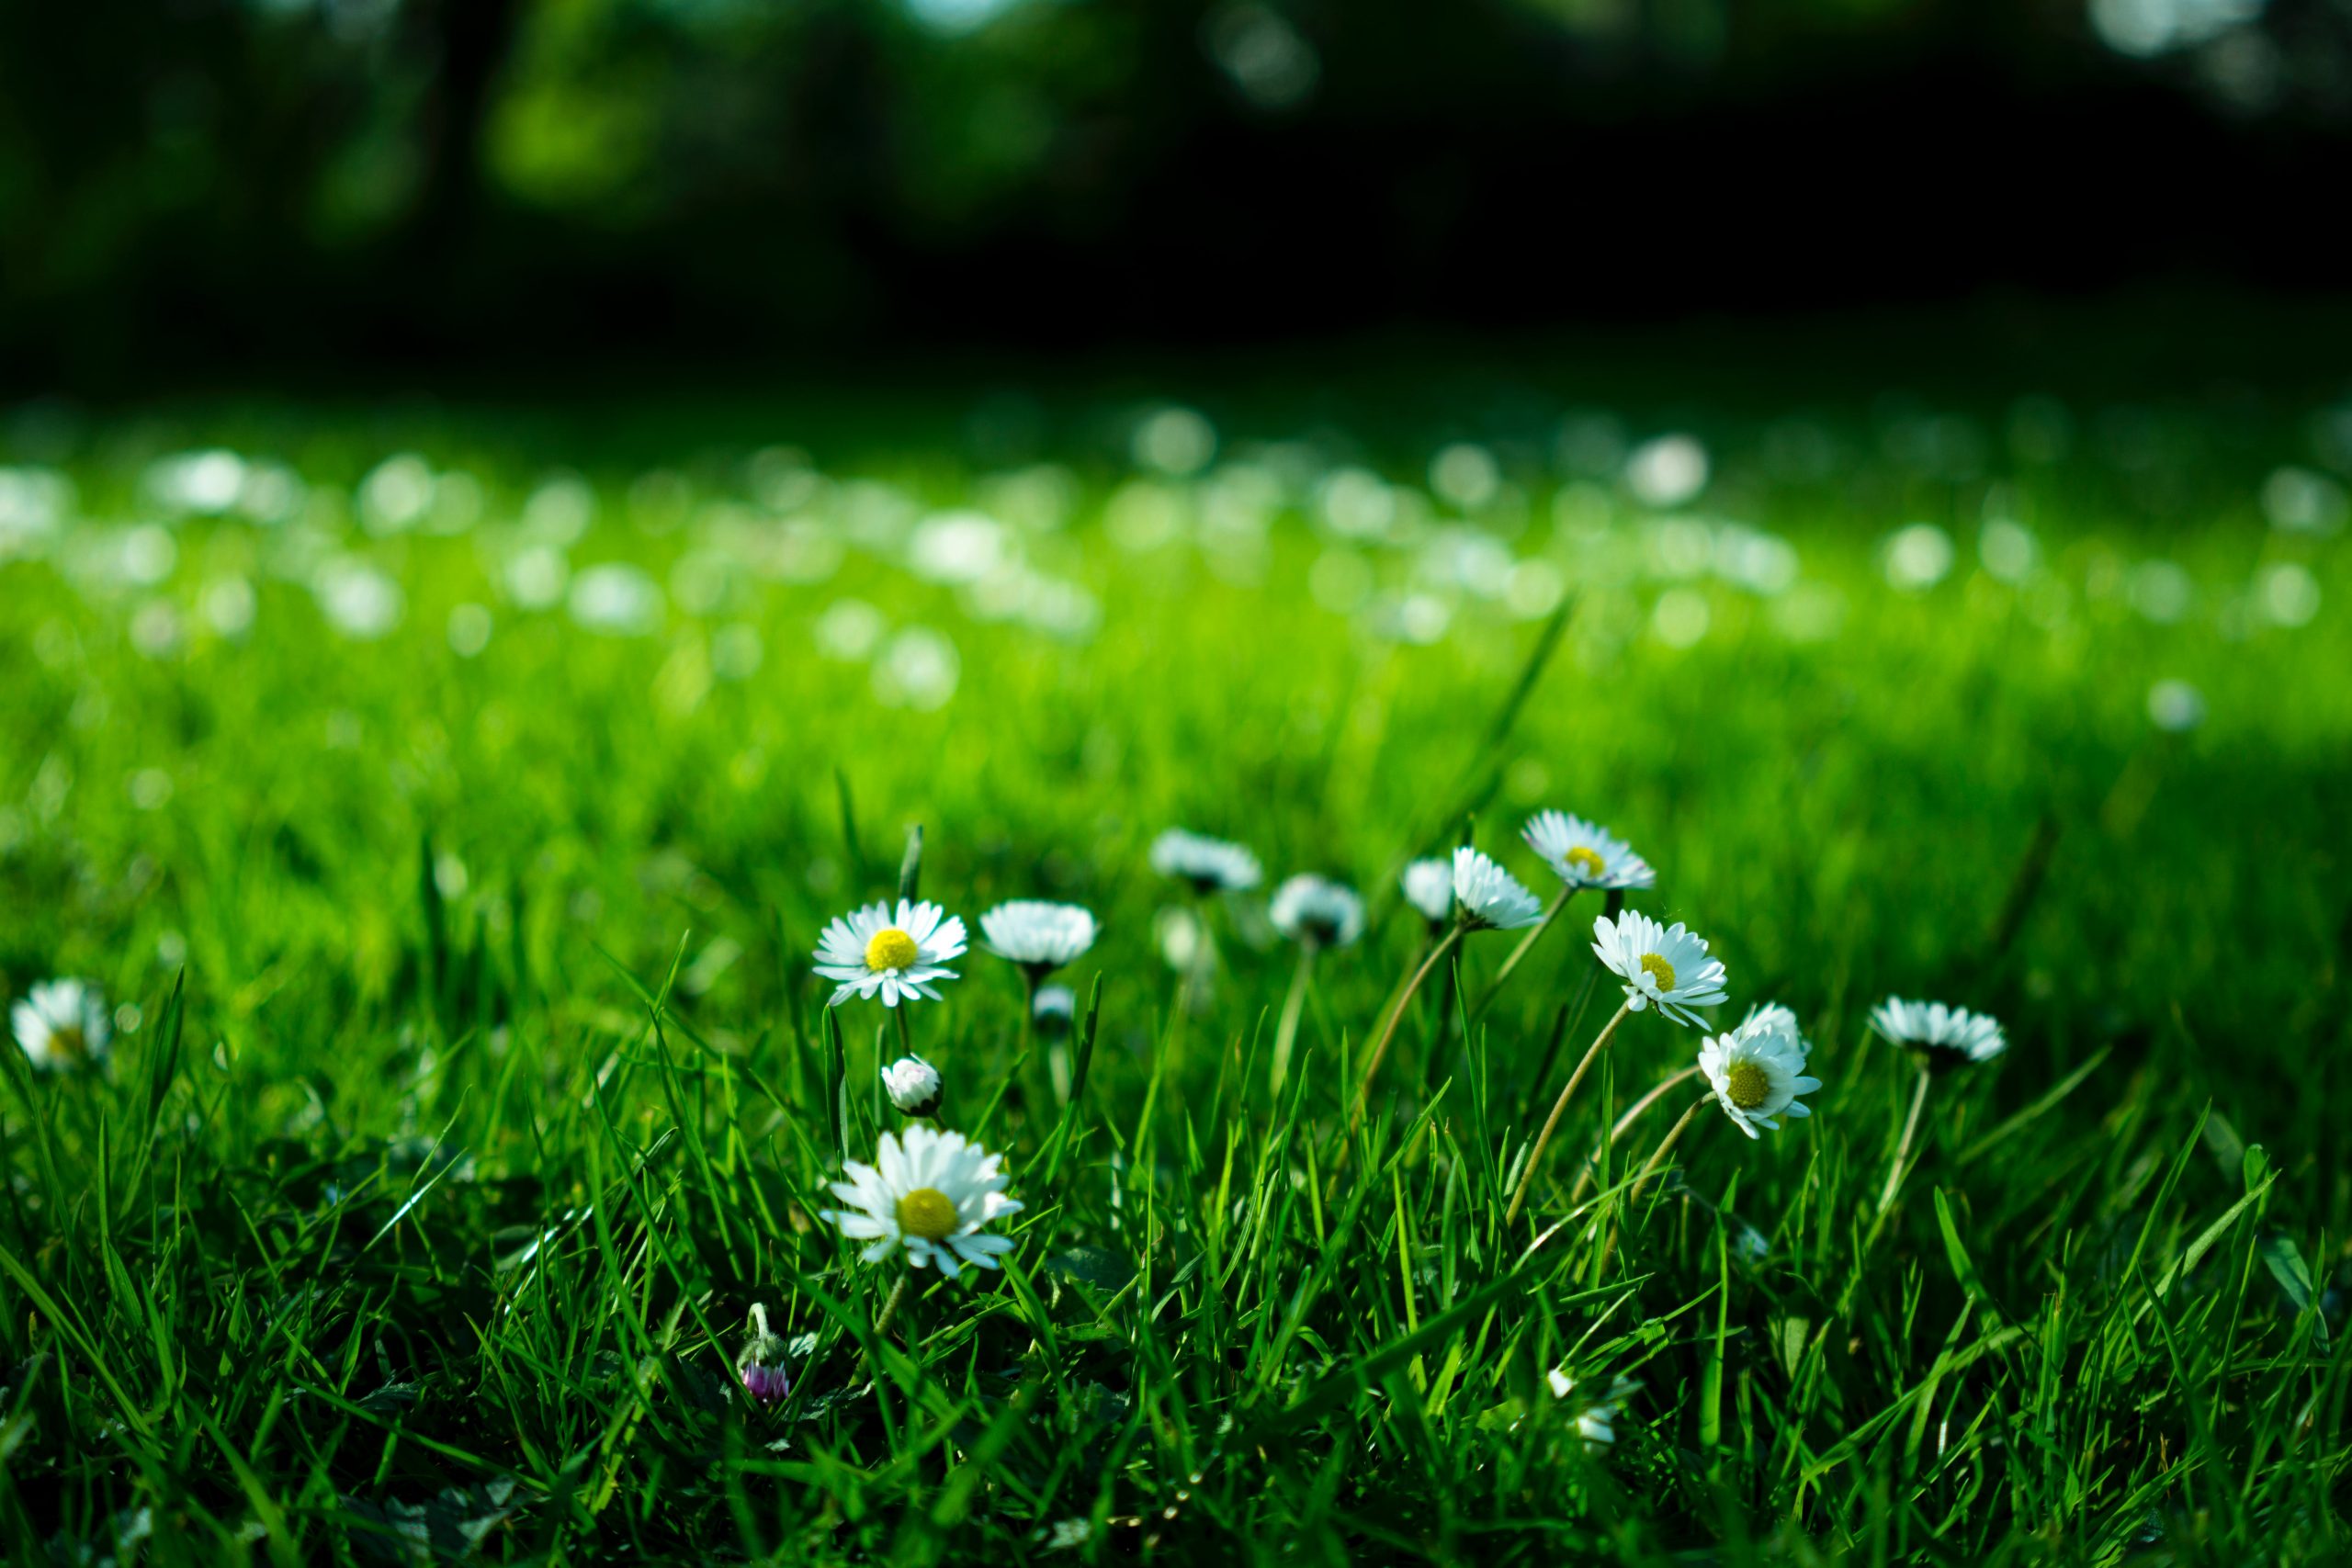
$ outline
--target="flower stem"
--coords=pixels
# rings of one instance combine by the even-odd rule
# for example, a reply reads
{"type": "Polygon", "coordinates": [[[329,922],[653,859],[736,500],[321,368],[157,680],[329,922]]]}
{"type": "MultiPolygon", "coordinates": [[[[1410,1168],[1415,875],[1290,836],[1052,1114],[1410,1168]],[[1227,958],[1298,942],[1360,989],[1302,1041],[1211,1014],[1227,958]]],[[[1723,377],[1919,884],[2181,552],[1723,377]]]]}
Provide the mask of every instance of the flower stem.
{"type": "Polygon", "coordinates": [[[1540,920],[1529,929],[1500,966],[1482,995],[1471,1015],[1473,1021],[1482,1017],[1508,979],[1561,913],[1578,889],[1573,886],[1565,886],[1547,908],[1540,920]]]}
{"type": "Polygon", "coordinates": [[[1574,1092],[1600,1053],[1604,1049],[1630,1010],[1631,1002],[1623,1003],[1599,1033],[1568,1079],[1551,1110],[1530,1155],[1506,1215],[1506,1225],[1514,1223],[1523,1205],[1534,1174],[1574,1092]]]}
{"type": "Polygon", "coordinates": [[[1374,1079],[1403,1016],[1417,991],[1438,963],[1459,942],[1467,927],[1458,921],[1430,950],[1400,995],[1377,1042],[1370,1055],[1350,1124],[1351,1128],[1362,1120],[1374,1079]]]}
{"type": "Polygon", "coordinates": [[[1905,1171],[1905,1165],[1918,1128],[1931,1077],[1928,1069],[1923,1066],[1918,1070],[1917,1081],[1906,1119],[1877,1208],[1877,1217],[1883,1219],[1893,1204],[1905,1171]]]}
{"type": "Polygon", "coordinates": [[[902,1269],[874,1325],[874,1344],[864,1359],[866,1369],[872,1370],[883,1337],[898,1313],[908,1293],[912,1276],[912,1268],[902,1269]]]}
{"type": "Polygon", "coordinates": [[[903,1005],[889,1010],[894,1018],[901,1055],[913,1055],[910,1027],[907,1014],[909,1010],[903,1005]]]}
{"type": "Polygon", "coordinates": [[[1645,1111],[1676,1087],[1697,1075],[1702,1070],[1694,1066],[1678,1073],[1655,1088],[1626,1111],[1611,1129],[1571,1192],[1571,1205],[1580,1200],[1590,1186],[1600,1159],[1645,1111]]]}
{"type": "Polygon", "coordinates": [[[1279,1096],[1286,1079],[1317,948],[1312,939],[1301,942],[1299,959],[1279,1023],[1273,1048],[1271,1081],[1272,1095],[1279,1096]]]}
{"type": "Polygon", "coordinates": [[[1651,1176],[1657,1170],[1699,1111],[1713,1098],[1711,1094],[1702,1096],[1693,1101],[1665,1136],[1640,1172],[1627,1194],[1626,1201],[1629,1205],[1636,1199],[1651,1176]]]}

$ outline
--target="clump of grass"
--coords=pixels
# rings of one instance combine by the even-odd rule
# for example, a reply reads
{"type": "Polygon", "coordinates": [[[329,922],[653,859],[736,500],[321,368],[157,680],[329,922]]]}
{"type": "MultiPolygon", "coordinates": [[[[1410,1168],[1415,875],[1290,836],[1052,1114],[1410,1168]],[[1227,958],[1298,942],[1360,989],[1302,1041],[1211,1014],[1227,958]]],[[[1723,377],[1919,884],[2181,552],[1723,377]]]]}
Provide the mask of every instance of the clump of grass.
{"type": "MultiPolygon", "coordinates": [[[[1253,579],[1205,535],[1131,549],[1164,504],[1221,505],[1210,476],[1076,484],[1088,521],[1024,547],[1099,600],[1090,641],[974,615],[957,589],[852,553],[825,582],[746,577],[640,632],[612,578],[583,618],[499,600],[483,564],[582,498],[534,482],[467,538],[414,531],[379,549],[402,618],[362,642],[300,582],[257,574],[243,631],[204,630],[208,588],[281,546],[238,522],[175,524],[179,575],[141,585],[82,576],[70,549],[0,565],[0,885],[6,989],[78,973],[110,1002],[77,1052],[0,1050],[0,1521],[14,1555],[127,1561],[1013,1560],[2323,1561],[2340,1548],[2345,1392],[2333,1290],[2346,1206],[2328,1105],[2345,918],[2331,868],[2351,707],[2335,547],[2213,529],[2162,545],[2211,584],[2245,583],[2292,553],[2331,608],[2294,627],[2150,620],[2092,590],[2140,542],[2046,526],[2047,577],[1891,588],[1872,509],[1796,484],[1750,492],[1844,609],[1826,642],[1735,582],[1614,575],[1669,518],[1513,546],[1570,589],[1549,616],[1466,618],[1429,648],[1326,606],[1343,551],[1408,595],[1420,567],[1279,510],[1253,579]],[[1005,1210],[953,1277],[839,1232],[849,1166],[931,1141],[934,1125],[1003,1156],[1005,1210]],[[1644,953],[1604,970],[1590,937],[1640,917],[1704,930],[1732,998],[1689,1028],[1631,1019],[1644,953]],[[1463,848],[1542,892],[1506,937],[1405,900],[1400,869],[1463,848]],[[946,706],[924,707],[887,651],[841,658],[847,604],[898,629],[950,627],[962,671],[946,706]],[[1572,842],[1518,827],[1552,806],[1623,826],[1655,876],[1568,898],[1572,842]],[[1275,918],[1255,874],[1154,876],[1152,840],[1176,823],[1238,840],[1273,881],[1312,874],[1275,918]],[[1939,1064],[1883,996],[1945,995],[2001,1020],[2008,1049],[1939,1064]],[[2145,694],[2162,677],[2213,694],[2200,728],[2152,728],[2145,694]],[[1747,1053],[1737,1015],[1770,997],[1797,1032],[1747,1053]],[[979,921],[989,951],[944,952],[945,917],[979,921]],[[1071,915],[981,918],[1025,898],[1071,915]]],[[[775,541],[725,518],[637,531],[619,483],[585,488],[605,521],[566,547],[666,581],[722,538],[753,562],[775,541]]],[[[886,502],[771,455],[763,492],[832,496],[810,551],[886,502]]],[[[2049,513],[2143,480],[2075,465],[2005,480],[2049,513]]],[[[941,504],[1006,490],[909,470],[890,482],[941,504]]],[[[945,1223],[901,1185],[881,1213],[929,1245],[945,1223]]]]}

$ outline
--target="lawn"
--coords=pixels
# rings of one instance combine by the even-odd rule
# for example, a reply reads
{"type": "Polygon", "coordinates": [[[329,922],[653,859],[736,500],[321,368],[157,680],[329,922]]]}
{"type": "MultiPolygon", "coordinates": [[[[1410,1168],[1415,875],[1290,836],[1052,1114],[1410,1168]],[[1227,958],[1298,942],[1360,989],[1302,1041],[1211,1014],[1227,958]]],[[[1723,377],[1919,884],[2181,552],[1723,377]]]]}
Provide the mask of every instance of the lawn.
{"type": "Polygon", "coordinates": [[[0,428],[0,992],[79,976],[106,998],[82,1053],[0,1051],[0,1523],[16,1561],[220,1562],[2317,1562],[2344,1548],[2343,1248],[2352,1196],[2341,1124],[2352,771],[2352,411],[2285,395],[1848,397],[1803,412],[1656,400],[1608,410],[1511,389],[1420,423],[1209,390],[1196,400],[934,395],[904,422],[818,400],[729,411],[204,403],[93,414],[32,404],[0,428]],[[915,1269],[841,1235],[831,1185],[906,1128],[878,1069],[910,1049],[939,1069],[938,1125],[1004,1155],[1001,1268],[915,1269]],[[1514,963],[1527,929],[1447,935],[1399,895],[1407,862],[1475,845],[1549,907],[1564,888],[1521,829],[1553,807],[1605,823],[1656,869],[1655,888],[1575,894],[1514,963]],[[1593,920],[1622,906],[1698,932],[1728,976],[1701,1024],[1625,1011],[1534,1160],[1535,1134],[1626,992],[1594,956],[1593,920]],[[829,920],[905,890],[969,928],[935,999],[842,1001],[810,964],[829,920]],[[1686,1068],[1763,1002],[1792,1009],[1819,1089],[1756,1138],[1686,1068]],[[1065,1036],[980,938],[980,914],[1019,897],[1078,903],[1100,918],[1065,1036]],[[1942,1000],[1998,1020],[2006,1052],[1932,1069],[1871,1025],[1886,996],[1942,1000]],[[1269,893],[1302,872],[1362,891],[1362,938],[1305,953],[1270,917],[1269,893]],[[1207,893],[1153,871],[1154,840],[1179,826],[1248,846],[1263,883],[1207,893]],[[738,1372],[752,1352],[789,1391],[754,1400],[738,1372]]]}

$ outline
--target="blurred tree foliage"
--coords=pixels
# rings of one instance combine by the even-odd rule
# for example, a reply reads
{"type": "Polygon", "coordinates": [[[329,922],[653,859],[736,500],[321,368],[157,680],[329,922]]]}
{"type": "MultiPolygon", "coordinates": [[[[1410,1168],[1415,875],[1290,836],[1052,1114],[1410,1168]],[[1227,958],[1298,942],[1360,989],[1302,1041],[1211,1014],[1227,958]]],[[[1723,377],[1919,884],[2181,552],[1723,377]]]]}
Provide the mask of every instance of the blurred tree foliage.
{"type": "Polygon", "coordinates": [[[2279,239],[2346,150],[2352,10],[2323,0],[78,0],[0,8],[0,338],[19,379],[132,375],[182,358],[560,354],[586,343],[658,347],[974,334],[1031,342],[1314,327],[1385,316],[1572,315],[1677,296],[1739,305],[1971,277],[1988,255],[2038,255],[2030,281],[2066,286],[2157,259],[2316,278],[2279,239]],[[1835,258],[1881,245],[1867,272],[1835,258]]]}

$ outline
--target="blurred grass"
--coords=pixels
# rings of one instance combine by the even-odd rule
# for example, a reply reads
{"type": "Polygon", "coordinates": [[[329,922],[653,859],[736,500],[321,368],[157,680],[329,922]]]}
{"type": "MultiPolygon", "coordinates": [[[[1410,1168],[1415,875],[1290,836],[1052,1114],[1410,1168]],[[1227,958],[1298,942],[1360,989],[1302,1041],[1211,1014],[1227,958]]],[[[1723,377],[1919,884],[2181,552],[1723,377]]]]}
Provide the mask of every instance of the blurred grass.
{"type": "MultiPolygon", "coordinates": [[[[153,1561],[215,1561],[256,1529],[279,1559],[366,1557],[393,1524],[499,1559],[1029,1555],[1080,1519],[1086,1559],[1843,1555],[1867,1561],[2117,1561],[2153,1518],[2177,1562],[2256,1548],[2315,1561],[2337,1539],[2343,1389],[2324,1311],[2352,1200],[2332,1113],[2347,942],[2341,825],[2352,795],[2351,582],[2340,537],[2267,526],[2265,477],[2311,457],[2308,411],[2230,398],[2067,409],[2034,404],[1785,418],[1635,414],[1620,436],[1698,431],[1711,478],[1684,507],[1641,505],[1614,459],[1578,474],[1555,413],[1497,412],[1410,445],[1236,423],[1204,475],[1138,479],[1124,448],[1136,410],[1012,403],[814,442],[813,468],[722,441],[652,453],[495,415],[219,411],[89,426],[57,454],[73,514],[0,568],[0,979],[85,973],[139,1012],[110,1081],[7,1076],[0,1510],[17,1544],[108,1540],[119,1509],[153,1509],[153,1561]],[[1548,894],[1516,826],[1546,804],[1611,823],[1661,870],[1642,907],[1705,932],[1730,966],[1734,1004],[1789,1002],[1815,1043],[1816,1116],[1753,1145],[1702,1111],[1669,1179],[1630,1205],[1621,1168],[1568,1225],[1570,1173],[1604,1112],[1587,1089],[1516,1235],[1500,1224],[1548,1028],[1587,969],[1581,940],[1555,933],[1462,1049],[1425,1001],[1357,1146],[1340,1156],[1346,1066],[1413,954],[1417,927],[1375,879],[1464,830],[1548,894]],[[981,953],[912,1026],[951,1086],[945,1122],[1009,1150],[1025,1221],[1010,1278],[939,1288],[864,1393],[854,1352],[888,1283],[814,1224],[833,1142],[810,944],[825,918],[889,888],[908,823],[926,828],[923,891],[969,919],[1003,897],[1068,897],[1102,914],[1101,1040],[1061,1179],[1027,1185],[1058,1117],[1041,1063],[1021,1054],[1016,979],[981,953]],[[1223,912],[1210,1010],[1178,1028],[1145,845],[1179,822],[1364,886],[1384,917],[1317,971],[1295,1100],[1268,1102],[1263,1032],[1293,966],[1250,906],[1223,912]],[[906,526],[942,507],[997,507],[1047,457],[1068,515],[1011,532],[1024,570],[1082,593],[1094,617],[1046,629],[916,570],[906,526]],[[1912,1080],[1862,1017],[1888,991],[1966,1001],[2005,1020],[2009,1056],[1936,1088],[1923,1167],[1872,1224],[1912,1080]],[[513,601],[551,462],[586,474],[596,516],[564,564],[630,563],[667,594],[639,636],[513,601]],[[309,486],[298,514],[267,526],[158,505],[155,459],[215,442],[285,461],[309,486]],[[461,533],[364,529],[368,475],[401,448],[473,478],[481,516],[461,533]],[[781,1417],[729,1404],[728,1365],[752,1300],[814,1336],[781,1417]],[[929,702],[824,627],[845,599],[953,646],[953,697],[929,702]],[[1639,1379],[1607,1457],[1586,1456],[1543,1374],[1565,1363],[1578,1380],[1639,1379]],[[1492,767],[1469,764],[1542,628],[1551,582],[1568,607],[1566,637],[1492,767]],[[1432,449],[1465,433],[1494,458],[1499,498],[1460,509],[1421,493],[1432,449]],[[355,639],[322,614],[336,561],[397,586],[398,625],[355,639]],[[1329,476],[1352,465],[1405,487],[1381,539],[1334,528],[1329,476]],[[1925,521],[1954,547],[1950,574],[1916,592],[1889,584],[1889,534],[1925,521]],[[779,578],[763,547],[793,515],[833,544],[839,565],[779,578]],[[1795,550],[1795,581],[1762,592],[1723,567],[1760,529],[1795,550]],[[1987,516],[2023,524],[2040,564],[2004,581],[1977,558],[1987,516]],[[1245,464],[1282,477],[1249,528],[1218,525],[1219,485],[1245,464]],[[2184,733],[2151,725],[2153,682],[2190,682],[2208,712],[2184,733]],[[163,577],[119,570],[141,524],[173,541],[163,577]],[[249,583],[250,625],[223,631],[209,590],[249,583]],[[491,613],[478,654],[451,645],[459,604],[491,613]],[[1545,569],[1481,591],[1493,548],[1545,569]]],[[[1698,1038],[1638,1018],[1612,1057],[1614,1107],[1686,1065],[1698,1038]]],[[[842,1022],[853,1155],[873,1148],[877,1013],[853,1006],[842,1022]]],[[[1509,945],[1469,943],[1467,995],[1509,945]]]]}

